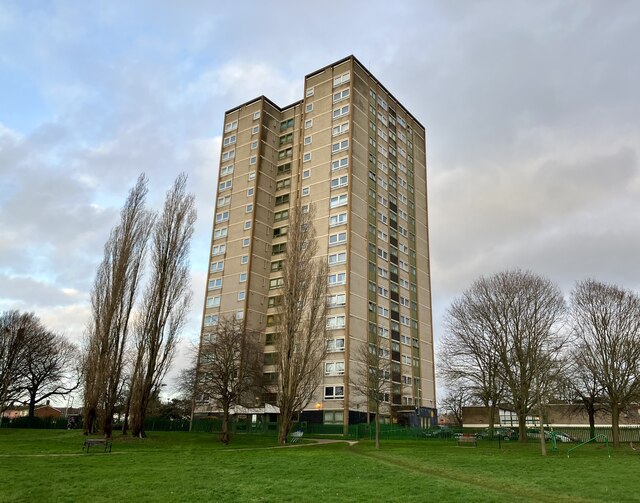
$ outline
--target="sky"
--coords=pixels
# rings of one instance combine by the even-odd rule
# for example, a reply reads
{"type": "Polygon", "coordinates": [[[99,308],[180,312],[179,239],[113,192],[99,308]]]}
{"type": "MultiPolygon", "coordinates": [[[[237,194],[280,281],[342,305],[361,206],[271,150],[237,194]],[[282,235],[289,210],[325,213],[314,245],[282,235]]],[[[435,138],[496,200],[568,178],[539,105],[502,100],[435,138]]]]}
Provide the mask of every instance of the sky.
{"type": "Polygon", "coordinates": [[[304,76],[353,53],[426,128],[432,294],[436,350],[447,306],[478,277],[517,267],[547,276],[568,295],[576,281],[592,277],[640,292],[640,3],[631,0],[597,1],[328,1],[321,4],[296,1],[111,1],[107,2],[0,0],[0,310],[34,311],[49,327],[80,343],[89,315],[89,294],[105,242],[129,190],[142,171],[150,180],[149,205],[159,208],[172,180],[182,171],[189,175],[189,188],[197,197],[198,220],[191,253],[193,304],[173,372],[186,365],[201,322],[224,112],[261,94],[282,106],[302,98],[304,76]]]}

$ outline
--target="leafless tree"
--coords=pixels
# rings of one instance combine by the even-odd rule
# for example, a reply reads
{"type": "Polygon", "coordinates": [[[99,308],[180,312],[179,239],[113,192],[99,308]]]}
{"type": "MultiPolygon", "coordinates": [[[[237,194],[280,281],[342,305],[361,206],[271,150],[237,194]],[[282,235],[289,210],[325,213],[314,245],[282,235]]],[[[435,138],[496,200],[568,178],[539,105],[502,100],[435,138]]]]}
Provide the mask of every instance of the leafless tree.
{"type": "Polygon", "coordinates": [[[179,335],[185,323],[191,299],[189,264],[190,241],[193,234],[196,215],[194,195],[188,193],[186,187],[187,177],[182,173],[175,181],[173,186],[167,194],[162,214],[155,224],[152,241],[151,254],[151,271],[148,284],[145,290],[140,309],[140,315],[135,325],[135,340],[136,356],[133,369],[131,392],[131,423],[133,436],[144,437],[144,421],[149,400],[154,390],[158,388],[171,363],[179,335]]]}
{"type": "Polygon", "coordinates": [[[105,436],[110,438],[112,433],[114,408],[123,384],[122,374],[129,330],[131,313],[133,309],[140,280],[146,243],[152,226],[153,216],[145,207],[145,200],[148,189],[146,177],[142,174],[129,194],[121,213],[120,223],[112,230],[104,250],[104,257],[98,268],[91,296],[92,317],[86,333],[86,346],[83,361],[84,399],[84,420],[85,434],[94,433],[99,410],[103,421],[102,429],[105,436]]]}
{"type": "Polygon", "coordinates": [[[505,395],[505,387],[500,371],[501,362],[497,350],[497,334],[487,320],[487,299],[480,280],[453,302],[446,314],[445,321],[446,332],[439,351],[439,375],[451,390],[463,390],[484,405],[488,411],[489,434],[493,436],[494,420],[496,407],[505,395]]]}
{"type": "Polygon", "coordinates": [[[3,312],[0,318],[0,423],[4,412],[18,397],[23,387],[23,367],[30,341],[39,330],[39,321],[33,313],[24,313],[14,310],[3,312]]]}
{"type": "Polygon", "coordinates": [[[595,413],[604,408],[603,401],[603,394],[604,390],[598,379],[598,375],[592,371],[585,358],[588,354],[587,348],[580,342],[571,348],[569,358],[569,364],[567,368],[566,393],[572,401],[576,399],[580,402],[586,411],[588,416],[590,433],[590,438],[595,437],[595,413]]]}
{"type": "Polygon", "coordinates": [[[200,359],[200,390],[210,395],[222,410],[222,431],[220,437],[221,443],[228,444],[230,437],[229,429],[230,409],[238,405],[254,405],[256,393],[259,389],[262,373],[264,356],[262,339],[259,335],[245,330],[244,321],[231,317],[222,317],[210,335],[209,339],[203,342],[200,359]]]}
{"type": "Polygon", "coordinates": [[[367,412],[374,412],[375,438],[376,449],[380,449],[380,418],[382,405],[388,402],[391,391],[390,368],[390,356],[388,350],[385,350],[384,346],[378,335],[374,334],[371,342],[360,345],[355,354],[355,368],[352,372],[351,383],[355,389],[367,399],[367,412]]]}
{"type": "Polygon", "coordinates": [[[25,360],[22,366],[23,380],[23,392],[26,396],[25,401],[29,407],[29,417],[34,417],[35,408],[37,404],[54,396],[64,396],[75,390],[80,384],[79,354],[76,346],[72,344],[63,336],[47,330],[40,324],[38,331],[34,335],[25,354],[25,360]]]}
{"type": "Polygon", "coordinates": [[[505,384],[509,392],[509,398],[519,419],[519,440],[526,443],[526,417],[532,408],[537,405],[540,418],[541,452],[546,454],[543,418],[543,407],[547,398],[555,392],[559,383],[558,376],[563,364],[562,360],[568,337],[562,332],[564,315],[566,307],[562,294],[550,280],[530,272],[517,270],[499,273],[489,278],[482,278],[476,283],[480,295],[486,304],[486,322],[495,335],[496,350],[500,359],[500,378],[505,384]]]}
{"type": "Polygon", "coordinates": [[[578,282],[572,293],[571,300],[573,328],[581,343],[581,362],[587,373],[593,376],[604,392],[604,398],[612,417],[612,434],[614,447],[620,446],[619,429],[619,415],[628,407],[631,402],[640,398],[640,298],[637,294],[614,285],[605,284],[591,279],[578,282]]]}
{"type": "MultiPolygon", "coordinates": [[[[440,400],[440,409],[447,413],[452,414],[456,422],[457,426],[463,426],[463,408],[469,406],[472,402],[472,396],[468,389],[461,387],[449,390],[445,396],[440,400]]],[[[491,428],[493,422],[491,419],[489,422],[491,428]]],[[[492,436],[493,432],[490,432],[490,437],[492,436]]]]}
{"type": "Polygon", "coordinates": [[[278,307],[276,324],[278,335],[276,343],[277,352],[278,386],[277,401],[280,412],[280,418],[278,438],[280,444],[285,444],[291,427],[294,415],[308,405],[321,382],[322,374],[322,365],[326,355],[327,272],[328,268],[326,261],[316,257],[318,247],[313,223],[314,207],[310,206],[308,211],[303,211],[299,205],[291,214],[283,270],[282,302],[278,307]]]}

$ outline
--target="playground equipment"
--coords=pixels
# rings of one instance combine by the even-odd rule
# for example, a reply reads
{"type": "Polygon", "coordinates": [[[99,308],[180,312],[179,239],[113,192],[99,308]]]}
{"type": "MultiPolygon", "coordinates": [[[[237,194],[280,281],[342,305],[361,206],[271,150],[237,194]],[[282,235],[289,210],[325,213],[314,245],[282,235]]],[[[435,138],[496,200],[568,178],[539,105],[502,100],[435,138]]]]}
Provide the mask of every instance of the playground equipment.
{"type": "Polygon", "coordinates": [[[611,450],[609,445],[608,438],[606,435],[600,434],[592,438],[573,447],[567,451],[567,457],[569,458],[570,453],[574,450],[578,449],[578,448],[595,441],[599,438],[603,439],[606,446],[609,459],[611,458],[611,450]]]}

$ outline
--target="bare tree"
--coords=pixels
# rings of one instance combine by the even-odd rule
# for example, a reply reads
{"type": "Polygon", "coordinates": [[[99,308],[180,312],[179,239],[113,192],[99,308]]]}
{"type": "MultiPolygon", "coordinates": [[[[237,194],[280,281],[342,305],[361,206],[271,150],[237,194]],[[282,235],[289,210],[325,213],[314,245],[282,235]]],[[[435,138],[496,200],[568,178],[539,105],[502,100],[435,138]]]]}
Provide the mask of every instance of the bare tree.
{"type": "Polygon", "coordinates": [[[15,310],[3,312],[0,318],[0,423],[4,412],[19,396],[24,384],[22,371],[30,341],[39,330],[39,321],[33,313],[24,313],[15,310]]]}
{"type": "Polygon", "coordinates": [[[104,249],[104,258],[98,269],[91,296],[92,318],[87,329],[85,354],[83,360],[84,400],[84,420],[85,434],[94,433],[99,410],[102,418],[104,435],[111,438],[114,408],[123,385],[122,374],[129,330],[129,323],[139,285],[145,249],[154,217],[145,207],[145,200],[148,189],[146,177],[142,174],[129,194],[121,213],[120,223],[113,229],[104,249]]]}
{"type": "MultiPolygon", "coordinates": [[[[440,408],[444,411],[454,416],[457,426],[463,426],[463,408],[466,407],[472,403],[472,399],[469,390],[463,387],[459,387],[454,389],[449,390],[445,396],[440,400],[440,408]]],[[[494,431],[490,430],[489,436],[492,437],[494,431]]],[[[493,424],[492,419],[489,422],[491,428],[493,424]]]]}
{"type": "Polygon", "coordinates": [[[355,363],[357,365],[352,374],[351,385],[367,399],[367,412],[373,411],[374,415],[375,435],[375,443],[376,449],[380,449],[380,417],[382,405],[388,402],[391,390],[390,371],[390,358],[389,351],[384,348],[378,335],[371,335],[372,342],[360,345],[356,353],[355,363]]]}
{"type": "Polygon", "coordinates": [[[244,321],[231,317],[222,317],[208,339],[203,342],[200,360],[200,390],[210,395],[222,410],[222,431],[220,437],[221,442],[227,445],[230,439],[229,426],[230,412],[231,408],[241,404],[250,405],[254,403],[255,393],[258,389],[262,375],[264,354],[262,340],[259,335],[245,330],[244,321]]]}
{"type": "Polygon", "coordinates": [[[611,413],[613,443],[617,448],[620,444],[619,431],[619,415],[628,407],[631,402],[640,398],[640,298],[637,294],[614,285],[605,284],[594,280],[578,282],[572,293],[571,300],[573,328],[581,343],[581,363],[588,374],[592,375],[603,390],[605,401],[611,413]]]}
{"type": "Polygon", "coordinates": [[[35,408],[37,404],[54,396],[66,396],[80,385],[78,349],[63,336],[47,330],[41,325],[32,339],[25,353],[25,360],[22,367],[23,377],[23,391],[26,396],[25,402],[29,405],[29,417],[34,417],[35,408]]]}
{"type": "Polygon", "coordinates": [[[510,400],[518,416],[520,442],[526,442],[526,415],[537,404],[540,417],[541,452],[546,453],[542,406],[546,398],[553,394],[558,385],[557,375],[562,365],[562,357],[568,338],[561,332],[565,306],[565,301],[560,291],[550,280],[530,272],[517,270],[499,273],[489,278],[483,278],[477,282],[478,291],[486,303],[486,321],[495,335],[496,349],[500,359],[500,377],[508,389],[510,400]]]}
{"type": "Polygon", "coordinates": [[[136,356],[133,369],[131,392],[131,414],[132,432],[134,436],[144,437],[144,421],[148,404],[154,389],[158,388],[171,363],[179,335],[185,323],[191,299],[189,264],[190,241],[193,234],[196,215],[194,195],[188,193],[186,187],[187,177],[182,173],[175,181],[166,198],[163,213],[155,224],[152,241],[151,258],[151,272],[148,284],[143,296],[140,314],[135,326],[135,338],[136,356]]]}
{"type": "Polygon", "coordinates": [[[276,344],[277,352],[278,386],[277,401],[280,412],[280,418],[278,439],[281,444],[285,444],[291,427],[294,415],[308,405],[321,382],[322,374],[322,365],[326,355],[327,272],[328,268],[326,261],[316,257],[318,247],[313,223],[314,207],[305,212],[299,205],[291,214],[283,269],[282,302],[278,307],[276,324],[278,333],[276,344]]]}
{"type": "Polygon", "coordinates": [[[487,320],[487,307],[484,291],[477,282],[471,288],[464,292],[460,298],[454,300],[445,317],[446,334],[442,341],[439,353],[439,374],[450,389],[463,391],[484,405],[488,411],[489,436],[493,436],[495,409],[506,393],[500,370],[501,362],[497,351],[497,335],[487,320]]]}
{"type": "Polygon", "coordinates": [[[597,373],[594,373],[587,363],[588,348],[584,347],[584,343],[579,343],[570,349],[569,364],[567,370],[567,391],[572,400],[577,399],[582,405],[586,411],[588,416],[590,434],[590,438],[595,437],[595,413],[604,408],[602,403],[604,390],[598,379],[597,373]]]}

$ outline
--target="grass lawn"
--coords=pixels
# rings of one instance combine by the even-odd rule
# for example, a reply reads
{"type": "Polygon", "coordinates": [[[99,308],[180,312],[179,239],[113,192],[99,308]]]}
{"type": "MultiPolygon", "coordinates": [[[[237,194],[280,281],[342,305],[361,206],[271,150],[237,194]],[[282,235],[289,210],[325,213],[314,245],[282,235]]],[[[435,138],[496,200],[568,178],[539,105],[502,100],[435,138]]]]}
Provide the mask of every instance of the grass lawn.
{"type": "Polygon", "coordinates": [[[95,449],[89,454],[82,453],[83,436],[79,431],[1,429],[0,434],[0,501],[137,501],[290,502],[386,501],[418,502],[433,501],[640,501],[640,455],[626,446],[614,451],[610,460],[601,445],[585,446],[566,458],[566,451],[571,445],[560,445],[560,452],[541,458],[538,444],[522,446],[515,443],[480,443],[477,448],[457,447],[454,441],[429,440],[417,441],[385,441],[378,452],[369,440],[350,447],[345,443],[276,448],[274,438],[236,435],[229,447],[220,446],[215,435],[204,433],[153,432],[144,440],[115,436],[112,454],[95,449]]]}

